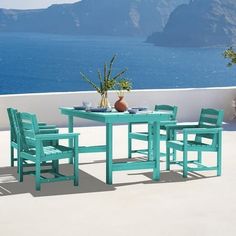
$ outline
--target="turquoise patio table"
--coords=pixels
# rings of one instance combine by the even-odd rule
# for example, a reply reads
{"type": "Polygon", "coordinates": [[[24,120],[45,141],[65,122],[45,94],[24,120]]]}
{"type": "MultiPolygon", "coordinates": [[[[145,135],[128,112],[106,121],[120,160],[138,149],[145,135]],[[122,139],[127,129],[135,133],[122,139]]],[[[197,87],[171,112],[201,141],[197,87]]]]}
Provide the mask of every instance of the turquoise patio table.
{"type": "Polygon", "coordinates": [[[170,115],[166,113],[162,112],[155,112],[135,114],[130,114],[127,112],[119,113],[121,112],[92,112],[77,110],[73,108],[68,108],[64,107],[60,109],[62,114],[68,116],[68,131],[73,133],[74,121],[74,117],[96,121],[100,122],[105,123],[106,127],[106,145],[99,146],[79,147],[79,153],[102,152],[106,152],[106,184],[112,184],[112,172],[115,171],[128,170],[149,169],[153,169],[153,180],[160,180],[160,121],[166,121],[170,119],[170,115]],[[112,148],[113,142],[113,124],[127,124],[129,123],[148,123],[148,131],[149,135],[153,135],[153,148],[149,142],[148,145],[149,153],[153,152],[152,153],[152,158],[150,158],[146,161],[124,162],[121,163],[113,162],[113,152],[112,148]]]}

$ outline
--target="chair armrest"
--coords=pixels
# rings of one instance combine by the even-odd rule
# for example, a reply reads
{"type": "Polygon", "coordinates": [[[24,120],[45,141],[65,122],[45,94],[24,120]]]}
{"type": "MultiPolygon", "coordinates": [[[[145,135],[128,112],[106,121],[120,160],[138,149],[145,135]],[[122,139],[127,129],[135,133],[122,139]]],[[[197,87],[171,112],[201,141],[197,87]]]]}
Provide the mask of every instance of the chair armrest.
{"type": "Polygon", "coordinates": [[[59,133],[59,130],[57,129],[40,129],[39,132],[39,134],[48,134],[59,133]]]}
{"type": "Polygon", "coordinates": [[[183,130],[183,138],[184,146],[186,146],[188,141],[188,135],[193,134],[204,134],[203,138],[204,137],[206,137],[206,135],[216,134],[221,136],[221,134],[222,128],[188,128],[183,130]]]}
{"type": "Polygon", "coordinates": [[[167,121],[161,121],[160,124],[161,129],[166,129],[167,126],[172,125],[176,125],[177,121],[175,120],[171,120],[167,121]]]}
{"type": "Polygon", "coordinates": [[[186,134],[215,134],[222,131],[222,128],[185,128],[187,129],[183,129],[183,133],[186,134]]]}
{"type": "Polygon", "coordinates": [[[47,125],[47,123],[43,122],[39,122],[38,125],[41,126],[47,125]]]}
{"type": "Polygon", "coordinates": [[[179,124],[175,125],[170,124],[169,126],[167,123],[166,128],[169,130],[182,130],[188,128],[197,128],[200,127],[196,124],[197,125],[183,125],[179,124]]]}
{"type": "Polygon", "coordinates": [[[177,121],[178,120],[168,120],[167,121],[163,121],[159,122],[162,124],[162,123],[166,125],[176,125],[177,121]]]}
{"type": "Polygon", "coordinates": [[[57,128],[56,125],[39,125],[39,129],[53,129],[57,128]]]}
{"type": "Polygon", "coordinates": [[[53,134],[49,133],[51,134],[40,134],[36,135],[36,139],[40,141],[52,140],[67,139],[73,139],[78,138],[79,134],[78,133],[74,133],[58,134],[53,134]]]}
{"type": "Polygon", "coordinates": [[[190,128],[198,128],[198,125],[196,124],[183,125],[179,124],[175,125],[169,124],[168,126],[168,124],[164,127],[166,127],[167,140],[173,140],[177,137],[176,136],[177,131],[182,131],[183,129],[190,128]]]}

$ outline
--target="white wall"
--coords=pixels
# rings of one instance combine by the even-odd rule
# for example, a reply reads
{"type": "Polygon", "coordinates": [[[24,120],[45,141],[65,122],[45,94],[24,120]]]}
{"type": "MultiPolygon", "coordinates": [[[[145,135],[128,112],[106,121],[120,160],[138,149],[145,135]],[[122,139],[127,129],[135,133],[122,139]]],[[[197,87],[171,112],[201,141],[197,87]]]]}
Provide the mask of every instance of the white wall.
{"type": "MultiPolygon", "coordinates": [[[[228,87],[224,88],[178,89],[146,90],[134,90],[130,93],[126,93],[125,98],[130,107],[139,106],[148,106],[149,108],[153,108],[155,104],[172,104],[178,106],[178,121],[194,121],[198,120],[200,109],[209,107],[213,108],[224,109],[225,113],[225,121],[229,121],[233,115],[232,101],[236,96],[236,87],[228,87]]],[[[69,107],[83,104],[82,101],[91,101],[94,107],[98,105],[101,96],[95,92],[70,92],[66,93],[52,93],[32,94],[10,95],[0,95],[0,130],[8,129],[8,119],[6,110],[8,107],[12,107],[16,108],[20,111],[24,111],[36,113],[40,121],[46,122],[50,124],[55,124],[59,126],[66,126],[67,122],[66,117],[60,114],[59,107],[69,107]]],[[[76,119],[75,124],[83,126],[86,125],[93,125],[96,123],[86,120],[76,119]]],[[[114,92],[109,92],[109,99],[112,105],[117,99],[117,94],[114,92]]]]}

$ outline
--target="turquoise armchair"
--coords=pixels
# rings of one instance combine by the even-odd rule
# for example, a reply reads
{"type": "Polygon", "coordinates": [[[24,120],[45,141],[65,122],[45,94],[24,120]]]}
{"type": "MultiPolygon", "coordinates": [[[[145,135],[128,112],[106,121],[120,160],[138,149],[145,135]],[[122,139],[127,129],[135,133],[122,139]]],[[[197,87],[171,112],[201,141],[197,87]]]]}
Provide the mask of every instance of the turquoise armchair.
{"type": "Polygon", "coordinates": [[[34,174],[35,178],[36,190],[40,191],[42,183],[55,182],[60,181],[73,180],[75,186],[78,186],[78,134],[73,133],[63,134],[47,134],[41,134],[37,120],[36,115],[28,113],[17,113],[17,119],[19,126],[20,131],[19,136],[20,140],[19,144],[19,181],[22,183],[24,175],[30,174],[34,174]],[[62,175],[59,171],[59,161],[63,159],[67,159],[70,158],[73,160],[73,175],[68,176],[62,175]],[[24,167],[23,163],[26,159],[34,163],[35,170],[31,171],[24,171],[24,167]],[[60,144],[60,141],[66,139],[73,145],[69,147],[60,144]],[[51,168],[47,169],[42,169],[42,164],[46,162],[47,163],[51,163],[51,168]],[[49,141],[51,142],[56,141],[53,146],[51,145],[44,145],[43,141],[49,141]],[[50,173],[54,177],[43,176],[42,173],[50,173]]]}
{"type": "MultiPolygon", "coordinates": [[[[10,130],[10,150],[11,166],[13,167],[16,161],[18,161],[17,153],[19,144],[19,142],[17,134],[19,133],[19,129],[18,124],[16,117],[17,109],[11,108],[7,108],[8,118],[9,118],[10,130]]],[[[59,130],[58,129],[57,130],[55,125],[48,125],[45,123],[40,123],[39,121],[38,125],[41,133],[58,133],[59,130]]]]}
{"type": "MultiPolygon", "coordinates": [[[[149,153],[148,154],[148,149],[133,149],[132,144],[132,139],[134,139],[147,142],[151,146],[152,146],[153,134],[149,135],[148,132],[144,132],[134,131],[134,127],[136,123],[130,123],[128,127],[128,157],[131,158],[133,153],[138,153],[146,155],[148,155],[150,159],[151,157],[149,153]]],[[[165,105],[156,105],[155,107],[155,111],[166,112],[170,114],[171,116],[170,120],[168,121],[162,122],[160,129],[161,133],[160,134],[160,140],[162,141],[166,141],[167,137],[166,132],[166,125],[175,124],[176,124],[177,109],[179,109],[175,106],[165,105]]],[[[167,154],[163,152],[162,151],[161,156],[165,156],[167,154]]]]}
{"type": "Polygon", "coordinates": [[[222,141],[222,125],[224,113],[223,110],[219,110],[207,108],[201,110],[200,118],[198,124],[194,125],[171,125],[167,126],[167,140],[166,145],[167,151],[167,159],[166,166],[167,170],[170,170],[170,164],[177,164],[183,167],[183,177],[187,177],[188,171],[193,171],[216,170],[219,177],[221,174],[221,163],[222,141]],[[216,152],[217,155],[216,166],[208,166],[203,163],[202,152],[216,152]],[[183,160],[179,161],[175,160],[170,161],[170,151],[171,149],[175,151],[179,151],[183,152],[183,160]],[[188,153],[190,151],[197,152],[197,159],[189,160],[188,153]],[[176,132],[180,131],[184,132],[183,133],[183,139],[177,139],[176,132]]]}

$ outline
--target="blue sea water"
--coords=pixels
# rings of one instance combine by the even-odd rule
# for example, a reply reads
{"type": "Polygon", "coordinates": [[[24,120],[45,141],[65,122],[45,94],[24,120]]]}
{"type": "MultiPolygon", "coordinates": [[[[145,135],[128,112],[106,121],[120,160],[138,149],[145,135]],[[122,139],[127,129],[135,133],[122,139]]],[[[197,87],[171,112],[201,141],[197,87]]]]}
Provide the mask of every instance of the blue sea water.
{"type": "Polygon", "coordinates": [[[170,48],[158,47],[145,43],[143,38],[130,38],[87,36],[67,36],[35,34],[10,33],[8,34],[0,34],[0,94],[10,94],[44,92],[75,91],[88,90],[93,90],[88,84],[81,79],[80,72],[87,74],[92,80],[97,81],[97,68],[102,69],[104,61],[108,62],[114,54],[117,54],[117,59],[114,65],[114,73],[127,67],[128,71],[126,77],[132,80],[134,89],[142,89],[187,88],[232,86],[236,86],[236,67],[227,68],[227,60],[223,58],[222,53],[227,48],[170,48]]]}

